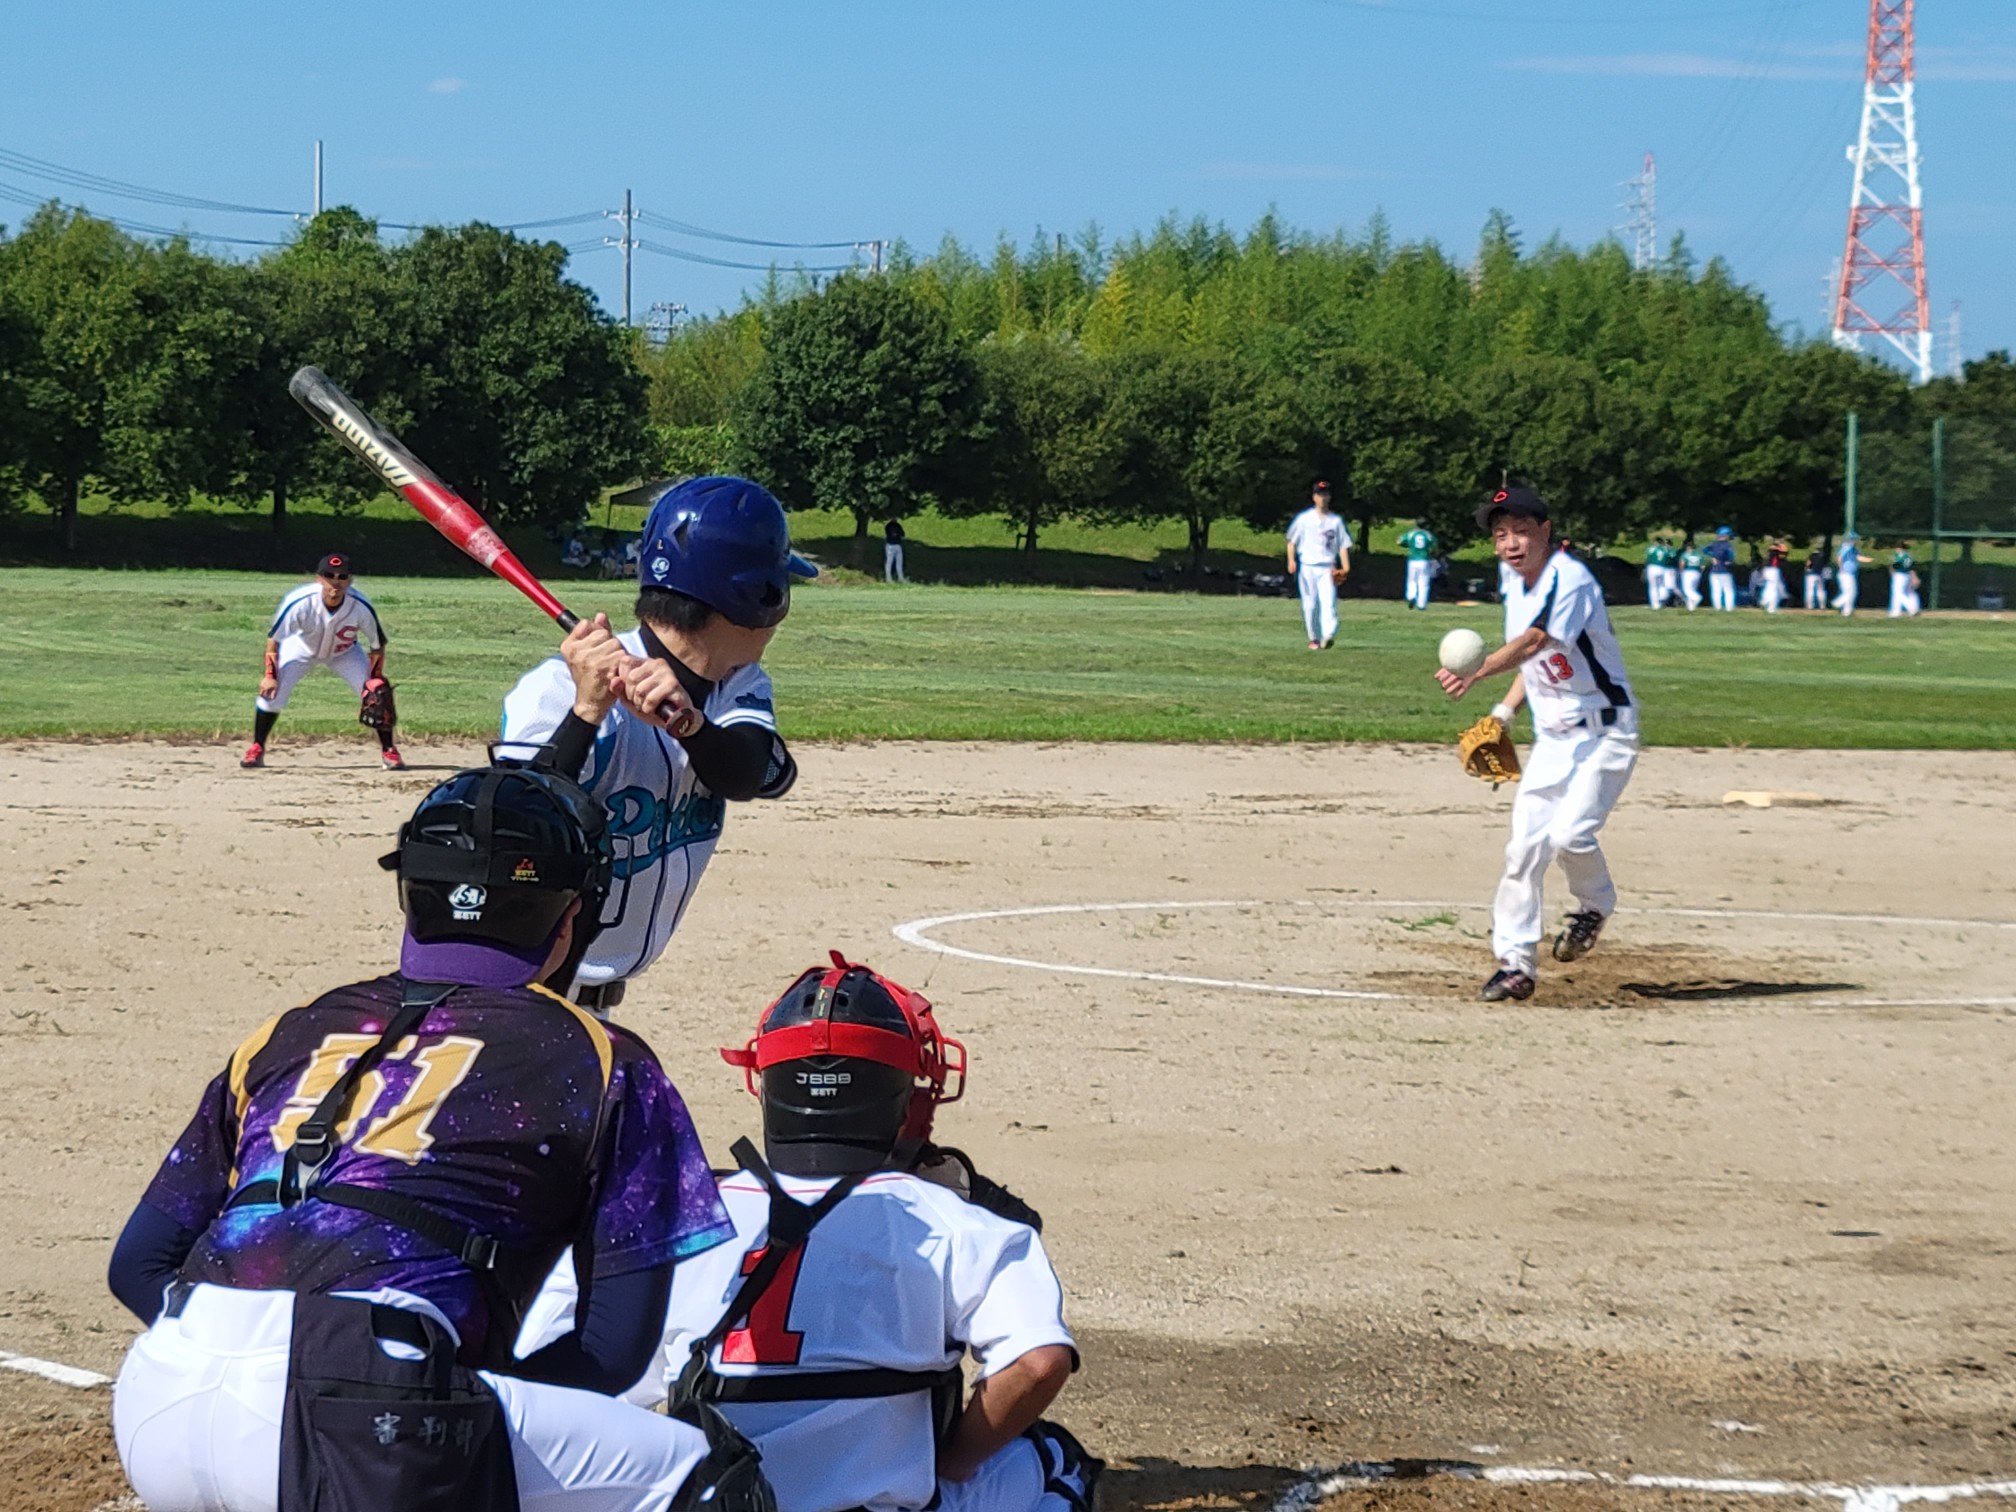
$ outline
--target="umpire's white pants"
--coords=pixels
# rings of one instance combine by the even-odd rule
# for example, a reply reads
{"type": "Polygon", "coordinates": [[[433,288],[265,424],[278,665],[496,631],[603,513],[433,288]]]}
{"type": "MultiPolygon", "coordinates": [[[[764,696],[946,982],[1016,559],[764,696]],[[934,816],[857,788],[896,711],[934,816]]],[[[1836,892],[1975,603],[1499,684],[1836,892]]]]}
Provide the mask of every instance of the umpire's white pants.
{"type": "MultiPolygon", "coordinates": [[[[115,1441],[127,1477],[150,1512],[274,1512],[278,1501],[281,1427],[293,1306],[292,1292],[239,1290],[199,1285],[178,1318],[162,1318],[133,1344],[118,1376],[113,1403],[115,1441]]],[[[511,1438],[521,1503],[528,1512],[664,1512],[706,1452],[704,1436],[689,1425],[583,1390],[534,1383],[483,1373],[502,1403],[511,1438]]],[[[398,1296],[374,1296],[398,1304],[398,1296]]]]}
{"type": "Polygon", "coordinates": [[[1688,611],[1692,612],[1700,607],[1702,600],[1700,589],[1701,572],[1697,569],[1683,569],[1680,574],[1681,591],[1688,611]]]}
{"type": "Polygon", "coordinates": [[[1309,641],[1321,644],[1333,640],[1337,633],[1336,585],[1331,575],[1334,564],[1320,566],[1302,565],[1298,572],[1298,587],[1309,641]]]}
{"type": "MultiPolygon", "coordinates": [[[[281,646],[276,670],[277,688],[271,699],[263,696],[255,698],[256,707],[264,712],[277,713],[285,708],[296,685],[319,660],[304,642],[291,636],[281,646]]],[[[360,697],[370,674],[370,658],[362,648],[352,645],[323,663],[345,680],[360,697]]]]}
{"type": "Polygon", "coordinates": [[[1914,616],[1920,613],[1921,605],[1918,590],[1911,584],[1912,573],[1892,571],[1890,575],[1890,598],[1888,611],[1889,617],[1914,616]]]}
{"type": "Polygon", "coordinates": [[[1495,896],[1492,947],[1503,967],[1534,974],[1545,923],[1543,881],[1549,863],[1558,859],[1578,911],[1594,911],[1608,918],[1616,905],[1615,891],[1597,836],[1628,781],[1639,755],[1639,730],[1635,709],[1618,710],[1616,725],[1574,729],[1558,735],[1537,730],[1518,785],[1504,875],[1495,896]]]}
{"type": "Polygon", "coordinates": [[[1431,565],[1427,559],[1415,560],[1410,559],[1406,565],[1406,580],[1405,593],[1406,601],[1415,608],[1425,610],[1429,603],[1431,577],[1430,573],[1431,565]]]}
{"type": "Polygon", "coordinates": [[[1845,618],[1854,615],[1859,596],[1859,572],[1844,570],[1837,573],[1837,594],[1833,602],[1845,618]]]}
{"type": "Polygon", "coordinates": [[[1736,606],[1736,586],[1733,572],[1713,571],[1709,573],[1710,583],[1711,607],[1716,610],[1733,612],[1736,606]]]}
{"type": "Polygon", "coordinates": [[[1782,605],[1786,593],[1782,568],[1767,565],[1763,570],[1761,597],[1762,607],[1769,613],[1776,613],[1782,605]]]}

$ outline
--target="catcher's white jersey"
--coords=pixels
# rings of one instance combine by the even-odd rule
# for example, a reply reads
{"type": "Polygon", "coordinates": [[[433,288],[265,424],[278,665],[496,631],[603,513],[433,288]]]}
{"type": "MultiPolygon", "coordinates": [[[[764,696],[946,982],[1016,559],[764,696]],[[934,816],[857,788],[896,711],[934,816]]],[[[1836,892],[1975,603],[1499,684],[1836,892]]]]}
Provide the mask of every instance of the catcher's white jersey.
{"type": "Polygon", "coordinates": [[[383,649],[387,640],[372,604],[352,587],[335,610],[325,607],[319,582],[310,582],[291,591],[281,600],[268,636],[281,645],[283,659],[294,660],[304,656],[320,662],[330,662],[361,643],[367,650],[383,649]]]}
{"type": "Polygon", "coordinates": [[[1501,572],[1507,642],[1538,625],[1548,637],[1541,651],[1522,664],[1521,673],[1537,730],[1556,734],[1580,726],[1587,719],[1635,706],[1601,588],[1587,566],[1566,552],[1555,552],[1531,588],[1509,568],[1501,572]]]}
{"type": "Polygon", "coordinates": [[[1334,513],[1317,511],[1311,506],[1295,516],[1286,533],[1287,540],[1295,547],[1298,568],[1335,566],[1340,563],[1342,552],[1351,548],[1353,542],[1344,520],[1334,513]]]}
{"type": "MultiPolygon", "coordinates": [[[[679,740],[618,704],[603,720],[579,780],[606,806],[615,853],[614,876],[603,929],[587,953],[577,979],[597,985],[637,975],[659,957],[673,935],[722,833],[727,802],[698,781],[679,740]]],[[[502,755],[531,756],[531,748],[550,740],[574,705],[574,684],[565,662],[557,655],[529,671],[504,699],[502,755]]],[[[758,663],[723,678],[703,704],[708,720],[719,727],[751,723],[775,731],[771,681],[758,663]]],[[[645,656],[641,635],[634,630],[617,637],[634,656],[645,656]]]]}
{"type": "MultiPolygon", "coordinates": [[[[815,1228],[797,1264],[783,1266],[744,1327],[729,1334],[713,1363],[726,1376],[877,1368],[928,1373],[950,1367],[970,1350],[982,1379],[1043,1345],[1074,1346],[1063,1321],[1060,1285],[1036,1231],[976,1207],[944,1187],[902,1172],[872,1174],[815,1228]]],[[[863,1507],[879,1512],[929,1506],[938,1491],[932,1409],[927,1391],[900,1396],[836,1401],[723,1404],[723,1410],[757,1445],[781,1507],[807,1512],[863,1507]]],[[[742,1171],[720,1180],[721,1195],[735,1225],[735,1238],[680,1264],[675,1272],[662,1355],[627,1397],[641,1406],[661,1402],[689,1355],[692,1343],[713,1327],[742,1281],[745,1265],[767,1238],[769,1195],[756,1176],[742,1171]]],[[[570,1328],[575,1304],[572,1267],[562,1264],[535,1304],[519,1347],[523,1354],[570,1328]]],[[[782,1177],[786,1192],[803,1203],[815,1202],[833,1181],[782,1177]]]]}

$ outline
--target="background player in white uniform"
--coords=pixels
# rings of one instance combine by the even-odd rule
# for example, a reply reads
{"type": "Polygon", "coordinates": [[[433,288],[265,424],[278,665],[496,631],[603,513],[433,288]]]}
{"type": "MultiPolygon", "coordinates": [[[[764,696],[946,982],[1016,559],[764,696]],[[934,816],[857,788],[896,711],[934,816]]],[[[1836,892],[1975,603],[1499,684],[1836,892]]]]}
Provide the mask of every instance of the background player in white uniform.
{"type": "MultiPolygon", "coordinates": [[[[316,581],[290,591],[281,601],[267,638],[264,672],[255,704],[254,739],[240,760],[245,768],[261,767],[272,731],[300,679],[317,664],[329,667],[362,696],[367,680],[382,676],[387,639],[373,605],[352,586],[353,568],[348,555],[329,552],[318,561],[316,581]]],[[[378,730],[383,766],[396,770],[404,766],[389,727],[378,730]]]]}
{"type": "MultiPolygon", "coordinates": [[[[1062,1289],[1044,1251],[1034,1211],[974,1173],[961,1155],[926,1144],[936,1105],[963,1092],[964,1049],[941,1034],[927,1000],[835,954],[833,966],[808,969],[764,1014],[746,1049],[726,1052],[762,1099],[766,1162],[745,1142],[735,1148],[744,1168],[719,1182],[736,1237],[679,1268],[669,1306],[663,1360],[629,1395],[643,1405],[699,1383],[758,1448],[782,1512],[898,1512],[930,1506],[946,1512],[1087,1512],[1100,1467],[1064,1429],[1040,1420],[1076,1366],[1075,1345],[1061,1318],[1062,1289]],[[742,1293],[746,1276],[788,1223],[824,1198],[830,1205],[754,1298],[742,1293]],[[953,1422],[963,1354],[979,1367],[973,1393],[953,1422]]],[[[539,1299],[520,1349],[544,1345],[551,1329],[566,1327],[575,1303],[563,1285],[539,1299]]]]}
{"type": "Polygon", "coordinates": [[[1871,559],[1861,554],[1859,547],[1859,536],[1852,532],[1843,536],[1836,557],[1836,595],[1832,604],[1845,617],[1853,617],[1859,598],[1859,568],[1870,563],[1871,559]]]}
{"type": "Polygon", "coordinates": [[[1286,529],[1288,574],[1296,581],[1311,651],[1326,648],[1333,643],[1338,627],[1336,602],[1339,576],[1349,575],[1352,538],[1343,519],[1330,510],[1331,490],[1326,481],[1318,480],[1312,488],[1312,506],[1298,514],[1286,529]]]}
{"type": "Polygon", "coordinates": [[[1901,542],[1893,554],[1890,565],[1890,596],[1888,610],[1889,617],[1916,616],[1921,612],[1918,576],[1910,549],[1910,542],[1901,542]]]}
{"type": "Polygon", "coordinates": [[[1544,931],[1543,877],[1550,861],[1559,860],[1575,903],[1553,945],[1555,959],[1572,962],[1593,948],[1617,897],[1597,836],[1628,781],[1639,754],[1639,716],[1600,588],[1587,566],[1553,547],[1545,504],[1524,488],[1501,491],[1477,514],[1503,566],[1507,642],[1470,678],[1439,670],[1436,678],[1453,698],[1460,698],[1479,682],[1516,670],[1521,674],[1494,713],[1508,725],[1520,704],[1531,704],[1535,733],[1514,804],[1505,870],[1494,903],[1493,948],[1500,965],[1481,992],[1486,1001],[1529,998],[1534,991],[1538,944],[1544,931]]]}
{"type": "Polygon", "coordinates": [[[504,700],[503,754],[522,757],[537,745],[552,743],[560,766],[606,805],[616,852],[616,879],[602,929],[581,965],[573,997],[603,1014],[620,1002],[623,981],[643,971],[664,952],[723,832],[726,802],[783,796],[795,779],[796,766],[777,732],[771,684],[759,660],[788,611],[791,578],[816,575],[816,569],[791,553],[784,511],[770,493],[743,479],[708,476],[670,488],[651,508],[641,540],[637,628],[617,636],[604,615],[585,621],[567,636],[560,654],[528,672],[504,700]]]}
{"type": "Polygon", "coordinates": [[[1401,536],[1399,544],[1406,552],[1405,599],[1412,607],[1421,610],[1428,609],[1432,579],[1432,565],[1437,549],[1436,537],[1427,529],[1425,521],[1417,520],[1413,528],[1401,536]]]}

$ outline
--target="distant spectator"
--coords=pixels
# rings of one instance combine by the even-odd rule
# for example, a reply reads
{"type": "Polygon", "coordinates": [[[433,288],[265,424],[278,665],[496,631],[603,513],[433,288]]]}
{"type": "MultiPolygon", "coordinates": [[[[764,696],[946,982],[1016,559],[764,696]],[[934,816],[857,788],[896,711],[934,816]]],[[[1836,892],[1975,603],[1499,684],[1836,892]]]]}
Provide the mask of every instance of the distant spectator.
{"type": "Polygon", "coordinates": [[[1805,559],[1804,568],[1804,608],[1811,610],[1824,610],[1828,607],[1826,581],[1828,570],[1827,553],[1822,545],[1816,544],[1805,559]]]}
{"type": "Polygon", "coordinates": [[[905,570],[905,545],[907,538],[904,528],[900,521],[892,519],[884,524],[884,581],[895,582],[908,582],[905,570]]]}

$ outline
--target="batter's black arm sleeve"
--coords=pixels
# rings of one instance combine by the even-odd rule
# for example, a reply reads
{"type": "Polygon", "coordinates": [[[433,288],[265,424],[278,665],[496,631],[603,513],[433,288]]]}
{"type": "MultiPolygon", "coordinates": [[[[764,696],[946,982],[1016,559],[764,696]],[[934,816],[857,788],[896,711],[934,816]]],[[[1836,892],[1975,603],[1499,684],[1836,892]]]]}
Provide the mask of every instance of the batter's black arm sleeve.
{"type": "Polygon", "coordinates": [[[108,1285],[115,1297],[150,1328],[162,1310],[164,1289],[176,1277],[199,1236],[182,1227],[174,1219],[143,1201],[134,1210],[120,1235],[108,1266],[108,1285]]]}
{"type": "Polygon", "coordinates": [[[511,1367],[509,1373],[530,1380],[591,1391],[612,1396],[625,1391],[643,1376],[662,1340],[675,1265],[670,1263],[597,1281],[587,1293],[573,1333],[562,1336],[511,1367]]]}
{"type": "Polygon", "coordinates": [[[782,796],[796,778],[796,767],[780,736],[763,724],[744,722],[721,726],[709,722],[682,742],[696,777],[711,791],[732,802],[782,796]]]}
{"type": "Polygon", "coordinates": [[[578,779],[589,757],[597,732],[597,726],[589,723],[571,709],[555,732],[551,743],[555,756],[555,766],[559,772],[578,779]]]}

